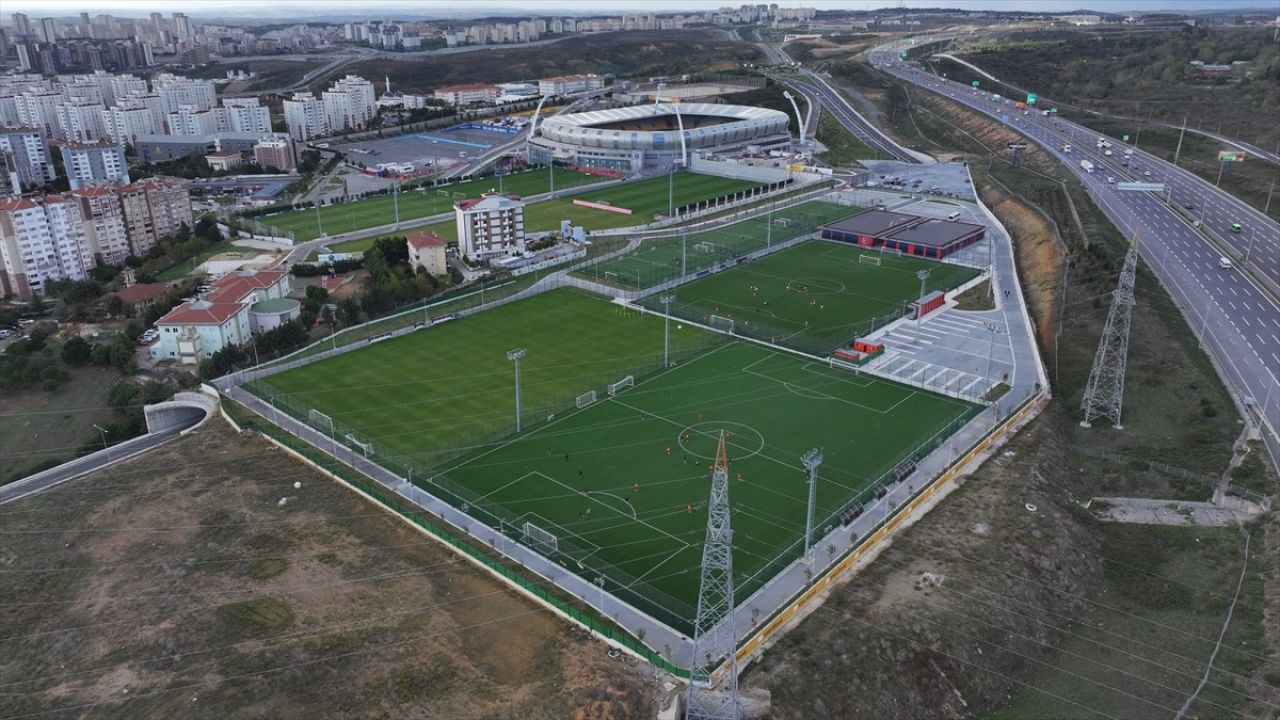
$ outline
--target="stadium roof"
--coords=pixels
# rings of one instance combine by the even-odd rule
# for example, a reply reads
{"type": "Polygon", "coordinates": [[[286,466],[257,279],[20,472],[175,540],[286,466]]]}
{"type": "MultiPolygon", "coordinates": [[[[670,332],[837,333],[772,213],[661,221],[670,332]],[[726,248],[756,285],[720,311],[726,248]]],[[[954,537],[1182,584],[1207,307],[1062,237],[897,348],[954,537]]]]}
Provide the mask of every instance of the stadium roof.
{"type": "Polygon", "coordinates": [[[840,232],[870,237],[881,237],[911,226],[920,222],[923,218],[913,215],[878,209],[871,209],[825,225],[824,228],[840,232]]]}
{"type": "Polygon", "coordinates": [[[957,222],[938,219],[927,219],[922,222],[891,233],[891,239],[903,243],[943,248],[984,230],[983,226],[970,223],[957,222]]]}

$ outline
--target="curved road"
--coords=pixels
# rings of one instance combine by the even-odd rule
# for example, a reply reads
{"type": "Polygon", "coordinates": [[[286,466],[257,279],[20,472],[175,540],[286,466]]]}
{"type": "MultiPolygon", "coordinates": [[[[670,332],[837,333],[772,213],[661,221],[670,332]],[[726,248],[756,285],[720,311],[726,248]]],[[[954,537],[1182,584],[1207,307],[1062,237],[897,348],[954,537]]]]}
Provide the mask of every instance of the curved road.
{"type": "Polygon", "coordinates": [[[1280,305],[1263,287],[1280,276],[1280,227],[1227,193],[1172,165],[1138,150],[1124,166],[1126,148],[1114,142],[1110,156],[1097,146],[1098,133],[1069,122],[1015,109],[1010,101],[993,101],[991,94],[933,76],[898,60],[897,51],[908,45],[894,44],[876,48],[869,57],[875,66],[900,79],[945,96],[996,119],[1033,140],[1077,175],[1097,204],[1122,232],[1139,234],[1141,256],[1173,297],[1236,397],[1258,409],[1274,460],[1280,441],[1280,305]],[[1249,254],[1250,268],[1258,272],[1258,280],[1235,269],[1222,269],[1218,250],[1193,224],[1203,212],[1205,229],[1217,235],[1236,258],[1249,254]],[[1108,179],[1167,183],[1168,193],[1119,191],[1108,179]],[[1239,221],[1247,227],[1245,234],[1223,233],[1225,224],[1239,221]],[[1080,160],[1090,160],[1098,169],[1090,174],[1081,167],[1080,160]]]}

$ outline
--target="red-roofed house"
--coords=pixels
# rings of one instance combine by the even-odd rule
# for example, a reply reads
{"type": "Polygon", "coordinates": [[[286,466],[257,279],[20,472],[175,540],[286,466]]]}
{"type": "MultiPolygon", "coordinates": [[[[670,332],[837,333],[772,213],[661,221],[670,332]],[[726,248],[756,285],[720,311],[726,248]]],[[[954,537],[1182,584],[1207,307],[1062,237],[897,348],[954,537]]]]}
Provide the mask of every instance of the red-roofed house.
{"type": "Polygon", "coordinates": [[[161,338],[151,348],[152,356],[158,360],[175,359],[185,364],[195,364],[228,345],[244,345],[257,330],[250,307],[259,302],[283,298],[289,292],[289,277],[286,272],[273,270],[231,273],[214,282],[212,289],[199,300],[180,305],[155,322],[161,338]]]}
{"type": "Polygon", "coordinates": [[[407,234],[406,240],[408,248],[409,262],[416,274],[419,267],[431,275],[445,275],[448,271],[445,251],[446,241],[430,230],[407,234]]]}
{"type": "Polygon", "coordinates": [[[462,200],[455,203],[455,210],[459,251],[465,256],[474,260],[486,260],[519,255],[525,251],[524,204],[518,196],[490,192],[483,194],[481,198],[462,200]]]}

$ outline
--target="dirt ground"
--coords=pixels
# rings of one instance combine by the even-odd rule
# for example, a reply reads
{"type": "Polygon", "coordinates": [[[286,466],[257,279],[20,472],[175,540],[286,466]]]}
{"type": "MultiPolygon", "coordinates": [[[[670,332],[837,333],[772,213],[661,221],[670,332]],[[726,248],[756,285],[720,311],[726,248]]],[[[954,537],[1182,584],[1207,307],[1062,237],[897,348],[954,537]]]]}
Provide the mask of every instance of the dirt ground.
{"type": "Polygon", "coordinates": [[[254,436],[239,436],[217,419],[205,429],[138,459],[0,509],[0,717],[45,713],[78,717],[193,718],[612,718],[652,717],[653,668],[607,654],[607,648],[479,571],[428,538],[254,436]]]}

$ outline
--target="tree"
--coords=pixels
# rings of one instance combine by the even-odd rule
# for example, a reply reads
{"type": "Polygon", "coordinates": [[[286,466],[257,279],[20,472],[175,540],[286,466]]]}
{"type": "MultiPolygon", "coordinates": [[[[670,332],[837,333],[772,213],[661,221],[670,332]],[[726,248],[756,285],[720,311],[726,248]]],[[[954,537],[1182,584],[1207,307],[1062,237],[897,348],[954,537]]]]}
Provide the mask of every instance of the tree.
{"type": "Polygon", "coordinates": [[[73,365],[77,366],[86,364],[90,361],[92,353],[92,349],[89,343],[79,336],[74,336],[63,344],[60,354],[61,359],[69,365],[73,365]]]}

